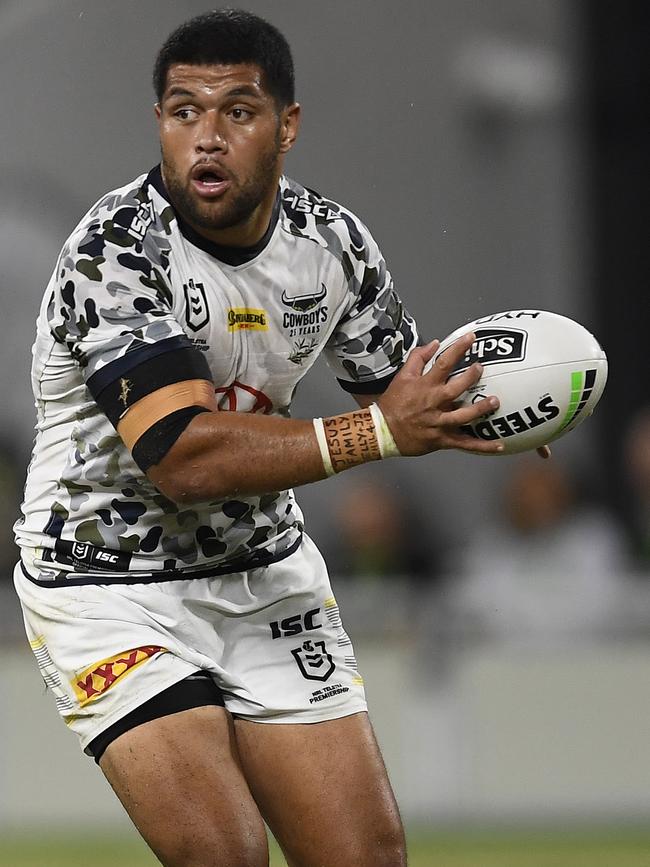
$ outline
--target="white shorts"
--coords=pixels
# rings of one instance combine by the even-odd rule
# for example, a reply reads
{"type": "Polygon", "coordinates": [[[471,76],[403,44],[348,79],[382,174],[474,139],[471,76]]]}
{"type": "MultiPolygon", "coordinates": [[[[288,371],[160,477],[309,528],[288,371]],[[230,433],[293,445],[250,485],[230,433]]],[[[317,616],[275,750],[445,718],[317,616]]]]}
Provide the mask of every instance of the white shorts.
{"type": "Polygon", "coordinates": [[[29,580],[18,563],[14,580],[22,606],[28,637],[47,687],[54,694],[59,712],[69,727],[79,735],[82,748],[108,727],[157,694],[200,669],[210,673],[222,691],[226,708],[235,716],[266,723],[308,723],[337,718],[367,710],[362,679],[358,672],[353,647],[342,625],[324,562],[314,543],[305,535],[299,549],[288,557],[268,566],[211,578],[173,580],[157,583],[42,587],[29,580]]]}

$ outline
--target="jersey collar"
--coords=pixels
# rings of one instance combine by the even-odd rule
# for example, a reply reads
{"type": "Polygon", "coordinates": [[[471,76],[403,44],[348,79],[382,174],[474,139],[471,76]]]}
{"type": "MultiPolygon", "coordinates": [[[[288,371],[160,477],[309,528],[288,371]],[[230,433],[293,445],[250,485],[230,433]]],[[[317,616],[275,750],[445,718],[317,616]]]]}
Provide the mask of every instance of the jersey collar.
{"type": "Polygon", "coordinates": [[[264,235],[255,245],[247,247],[237,247],[217,244],[207,239],[194,230],[173,207],[163,179],[160,165],[156,165],[148,174],[147,180],[172,207],[181,233],[192,244],[224,263],[233,266],[245,264],[260,254],[268,244],[279,219],[281,201],[280,196],[280,191],[277,192],[270,223],[264,235]]]}

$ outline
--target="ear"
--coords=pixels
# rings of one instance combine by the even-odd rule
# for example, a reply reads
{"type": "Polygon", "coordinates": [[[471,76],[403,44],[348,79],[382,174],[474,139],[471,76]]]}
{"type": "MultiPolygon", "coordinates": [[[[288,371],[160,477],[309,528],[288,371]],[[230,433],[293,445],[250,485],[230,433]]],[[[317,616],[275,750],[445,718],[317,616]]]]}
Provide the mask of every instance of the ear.
{"type": "Polygon", "coordinates": [[[280,117],[280,153],[286,153],[291,149],[297,137],[300,123],[301,109],[299,103],[294,103],[282,110],[280,117]]]}
{"type": "Polygon", "coordinates": [[[154,106],[154,112],[156,117],[158,121],[160,121],[161,115],[161,108],[160,103],[156,103],[154,106]]]}

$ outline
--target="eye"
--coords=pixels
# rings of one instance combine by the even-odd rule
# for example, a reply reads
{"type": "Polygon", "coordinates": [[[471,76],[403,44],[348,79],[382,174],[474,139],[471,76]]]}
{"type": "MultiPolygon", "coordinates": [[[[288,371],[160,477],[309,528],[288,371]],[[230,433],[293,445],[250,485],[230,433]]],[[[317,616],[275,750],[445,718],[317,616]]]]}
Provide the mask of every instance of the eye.
{"type": "Polygon", "coordinates": [[[252,116],[252,112],[248,109],[239,106],[231,108],[230,113],[231,117],[236,121],[245,121],[249,120],[252,116]]]}
{"type": "Polygon", "coordinates": [[[173,112],[174,117],[182,121],[186,121],[191,120],[197,117],[197,112],[195,109],[187,107],[183,107],[178,109],[173,112]]]}

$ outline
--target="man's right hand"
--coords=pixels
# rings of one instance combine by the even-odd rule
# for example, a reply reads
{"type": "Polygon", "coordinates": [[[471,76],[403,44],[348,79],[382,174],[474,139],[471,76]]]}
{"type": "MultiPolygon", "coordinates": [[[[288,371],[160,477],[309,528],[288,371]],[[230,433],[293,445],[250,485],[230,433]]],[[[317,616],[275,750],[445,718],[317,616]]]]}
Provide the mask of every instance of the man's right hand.
{"type": "Polygon", "coordinates": [[[498,454],[504,450],[499,442],[481,440],[463,433],[459,426],[468,424],[497,409],[500,401],[494,396],[488,396],[470,406],[457,407],[456,402],[465,391],[480,379],[484,368],[479,364],[473,364],[466,370],[449,379],[451,372],[477,338],[471,333],[461,337],[442,353],[424,374],[427,363],[432,360],[441,343],[436,339],[426,346],[415,348],[386,391],[377,401],[389,427],[401,455],[420,455],[443,449],[454,449],[483,454],[498,454]]]}

